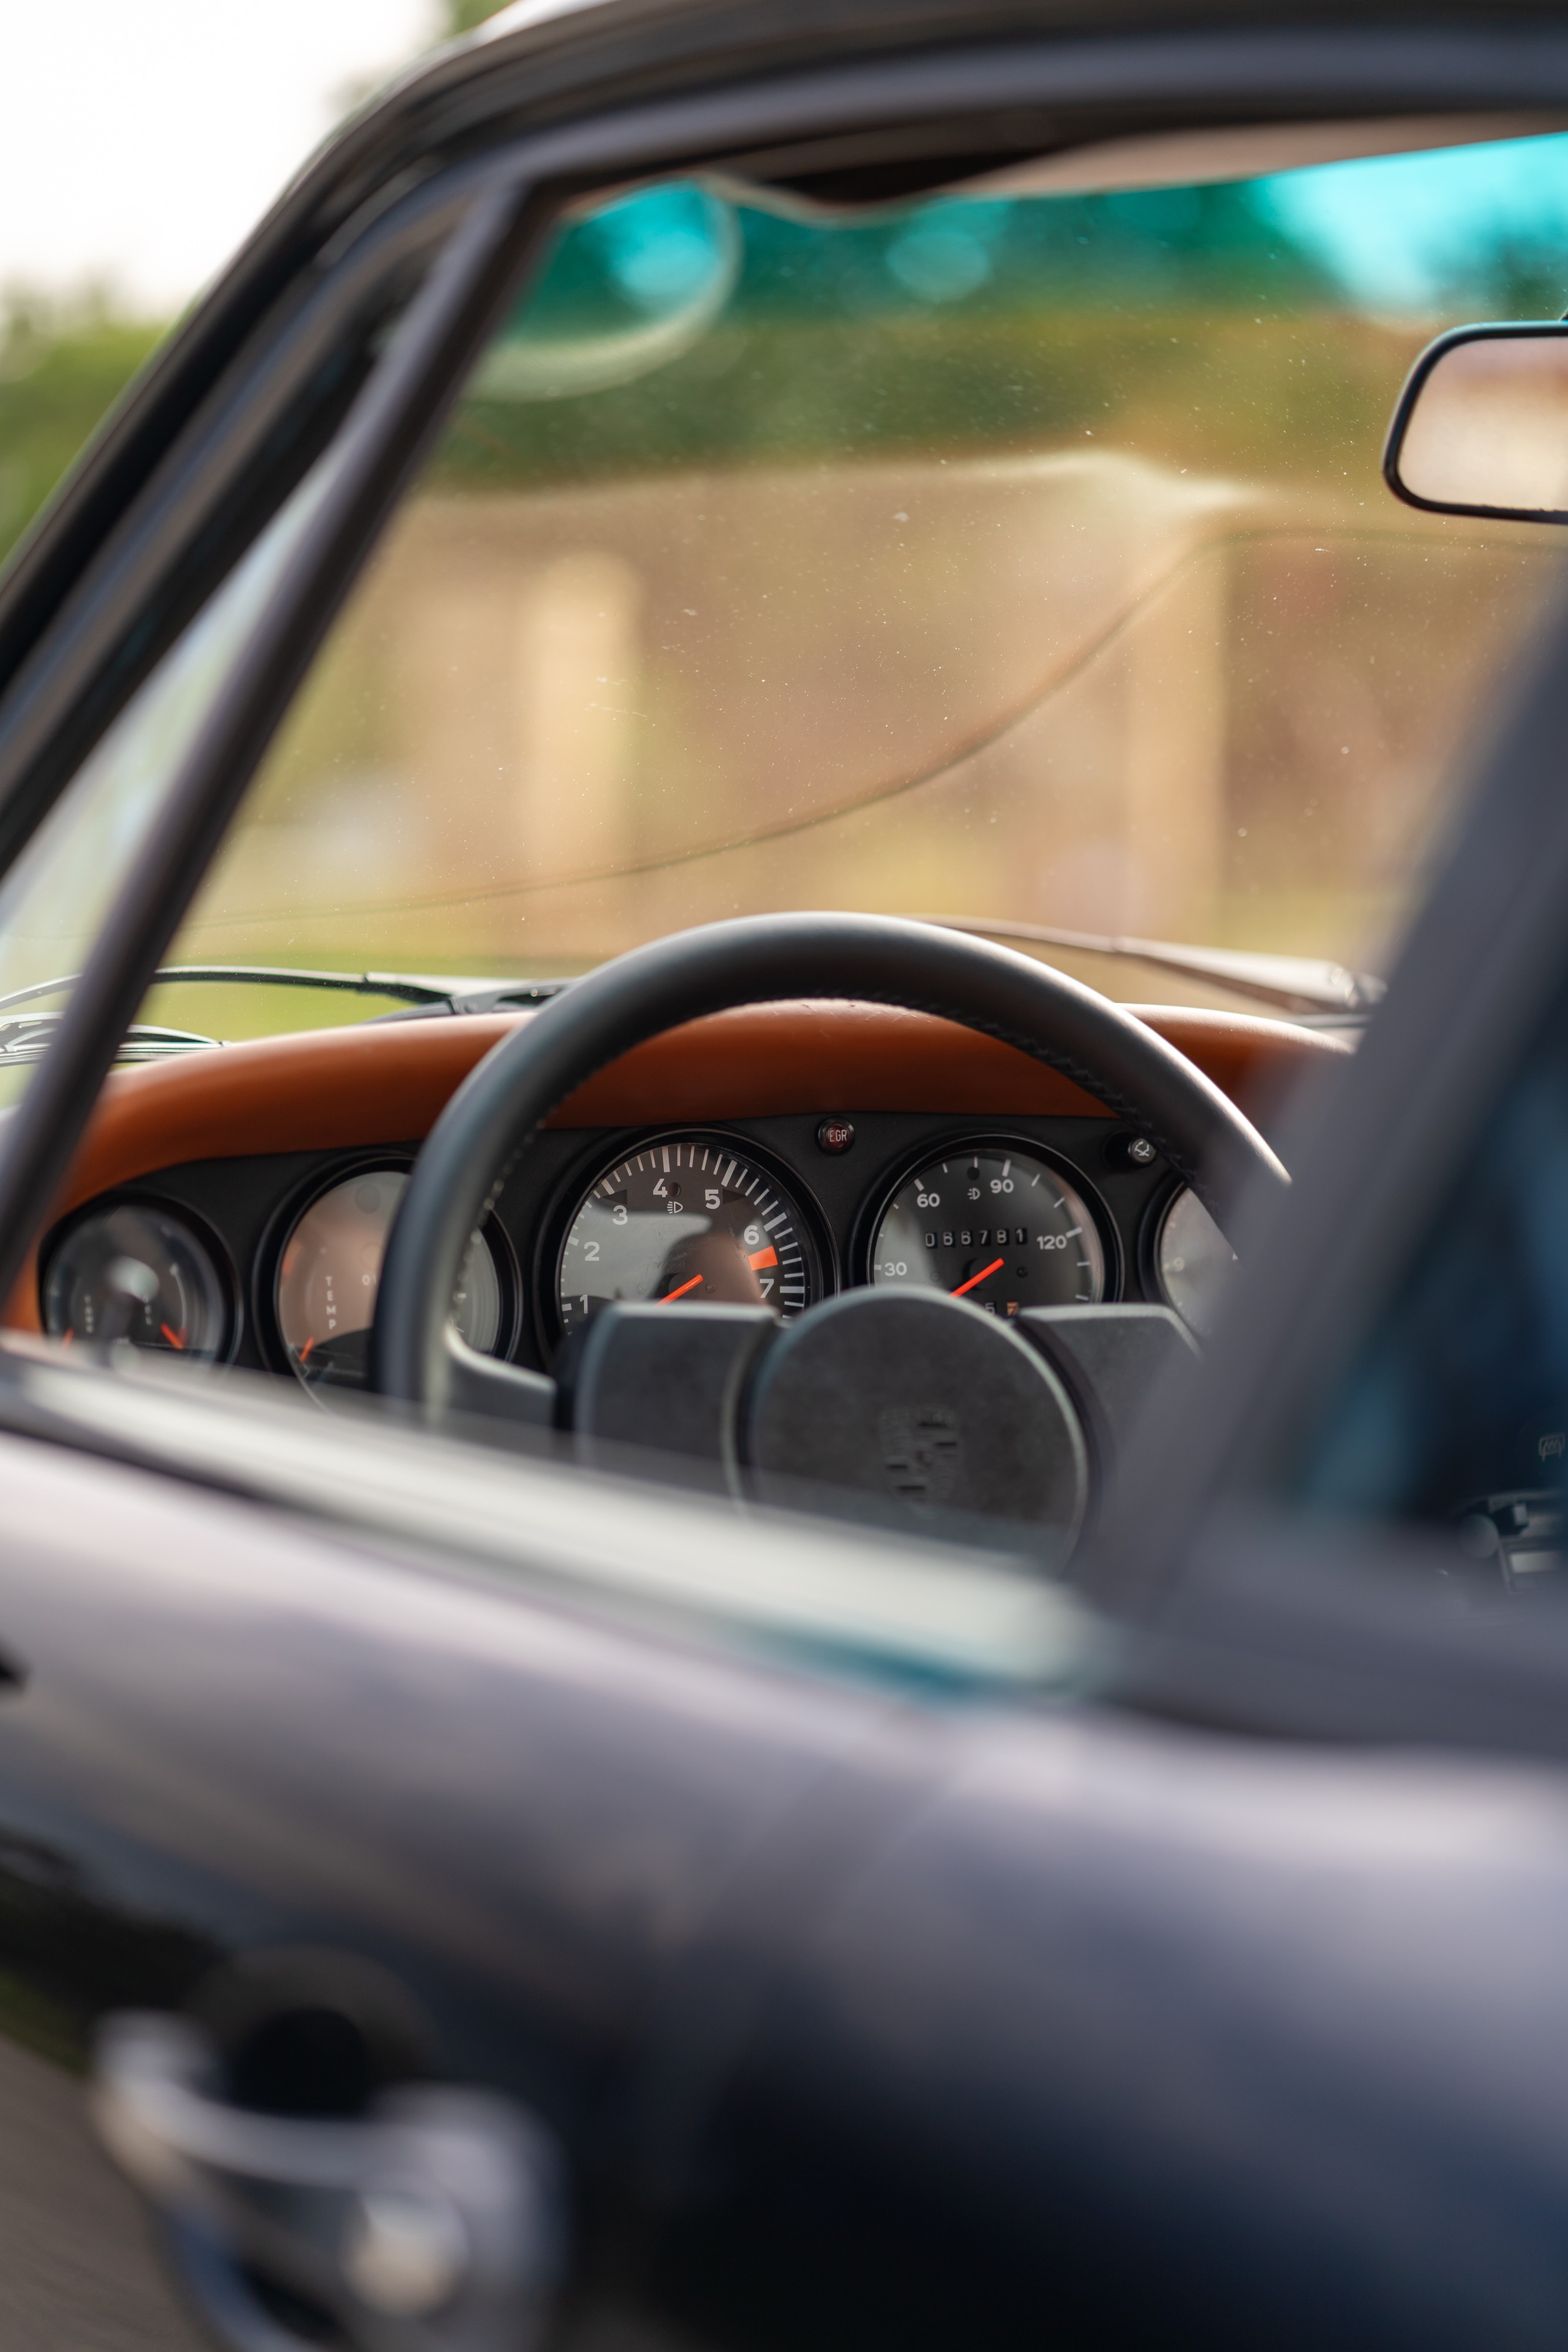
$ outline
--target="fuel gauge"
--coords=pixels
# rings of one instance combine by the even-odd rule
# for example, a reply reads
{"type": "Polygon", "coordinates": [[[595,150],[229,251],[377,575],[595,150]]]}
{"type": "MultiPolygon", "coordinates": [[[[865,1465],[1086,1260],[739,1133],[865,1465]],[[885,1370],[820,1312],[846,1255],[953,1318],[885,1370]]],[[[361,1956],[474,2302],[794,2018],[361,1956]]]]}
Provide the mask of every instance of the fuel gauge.
{"type": "Polygon", "coordinates": [[[171,1213],[142,1204],[126,1202],[90,1213],[68,1230],[49,1258],[41,1297],[44,1326],[52,1338],[106,1346],[120,1342],[211,1363],[225,1354],[230,1322],[230,1296],[209,1251],[185,1220],[171,1213]]]}

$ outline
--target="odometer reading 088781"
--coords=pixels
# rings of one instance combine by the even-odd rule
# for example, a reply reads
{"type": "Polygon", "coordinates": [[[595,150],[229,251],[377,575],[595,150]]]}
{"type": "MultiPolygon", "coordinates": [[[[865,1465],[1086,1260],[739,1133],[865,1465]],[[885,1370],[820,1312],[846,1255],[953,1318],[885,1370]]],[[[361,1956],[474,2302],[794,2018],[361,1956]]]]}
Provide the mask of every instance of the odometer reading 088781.
{"type": "Polygon", "coordinates": [[[1006,1318],[1026,1307],[1098,1303],[1104,1292],[1104,1253],[1093,1219],[1082,1197],[1050,1164],[1031,1155],[998,1143],[933,1160],[908,1179],[886,1205],[873,1237],[871,1271],[873,1286],[939,1287],[1006,1318]]]}

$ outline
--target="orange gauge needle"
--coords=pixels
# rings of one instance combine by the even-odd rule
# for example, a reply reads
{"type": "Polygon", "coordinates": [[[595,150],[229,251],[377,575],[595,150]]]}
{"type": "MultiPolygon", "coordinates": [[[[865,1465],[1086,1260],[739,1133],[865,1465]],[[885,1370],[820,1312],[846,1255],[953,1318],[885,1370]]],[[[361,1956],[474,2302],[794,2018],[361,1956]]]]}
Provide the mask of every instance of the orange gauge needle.
{"type": "Polygon", "coordinates": [[[1002,1267],[1006,1262],[1003,1257],[998,1257],[977,1273],[954,1289],[951,1295],[956,1297],[960,1297],[982,1283],[1002,1267]]]}
{"type": "Polygon", "coordinates": [[[768,1245],[748,1255],[747,1262],[752,1269],[761,1269],[777,1265],[779,1262],[776,1248],[768,1245]]]}
{"type": "Polygon", "coordinates": [[[176,1350],[183,1350],[186,1343],[186,1335],[183,1331],[177,1333],[165,1322],[160,1324],[161,1332],[170,1346],[176,1350]]]}
{"type": "Polygon", "coordinates": [[[664,1297],[662,1303],[670,1303],[680,1298],[701,1285],[704,1277],[699,1274],[664,1297]]]}
{"type": "Polygon", "coordinates": [[[315,1335],[311,1334],[298,1351],[298,1361],[302,1365],[308,1360],[316,1342],[315,1335]]]}

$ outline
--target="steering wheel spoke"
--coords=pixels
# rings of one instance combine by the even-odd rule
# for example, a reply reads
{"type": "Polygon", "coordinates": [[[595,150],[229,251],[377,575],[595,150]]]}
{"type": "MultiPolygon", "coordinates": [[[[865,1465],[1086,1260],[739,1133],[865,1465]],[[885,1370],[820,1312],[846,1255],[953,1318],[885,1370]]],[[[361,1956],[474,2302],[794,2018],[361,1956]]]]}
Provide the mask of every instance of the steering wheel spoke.
{"type": "Polygon", "coordinates": [[[543,1374],[496,1360],[476,1350],[448,1324],[444,1338],[445,1412],[455,1416],[473,1415],[500,1419],[517,1425],[549,1428],[555,1423],[557,1383],[543,1374]]]}

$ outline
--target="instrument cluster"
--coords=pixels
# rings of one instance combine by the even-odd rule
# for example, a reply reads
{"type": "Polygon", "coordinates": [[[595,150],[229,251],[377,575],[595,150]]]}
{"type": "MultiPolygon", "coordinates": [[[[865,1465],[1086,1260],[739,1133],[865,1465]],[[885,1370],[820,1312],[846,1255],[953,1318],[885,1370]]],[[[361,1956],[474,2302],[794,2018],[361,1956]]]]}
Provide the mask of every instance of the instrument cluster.
{"type": "MultiPolygon", "coordinates": [[[[1200,1338],[1213,1329],[1236,1260],[1197,1198],[1131,1130],[1100,1118],[1030,1118],[1002,1126],[882,1113],[833,1118],[777,1118],[634,1135],[546,1130],[472,1238],[452,1307],[461,1335],[479,1351],[548,1369],[568,1338],[614,1300],[664,1301],[674,1312],[713,1302],[762,1305],[789,1321],[833,1291],[860,1284],[940,1289],[1005,1319],[1030,1308],[1137,1298],[1169,1304],[1200,1338]]],[[[60,1340],[100,1349],[130,1344],[212,1365],[238,1360],[291,1375],[314,1392],[364,1387],[382,1262],[417,1147],[375,1152],[300,1153],[192,1164],[89,1204],[55,1231],[42,1255],[39,1307],[45,1328],[60,1340]]]]}

